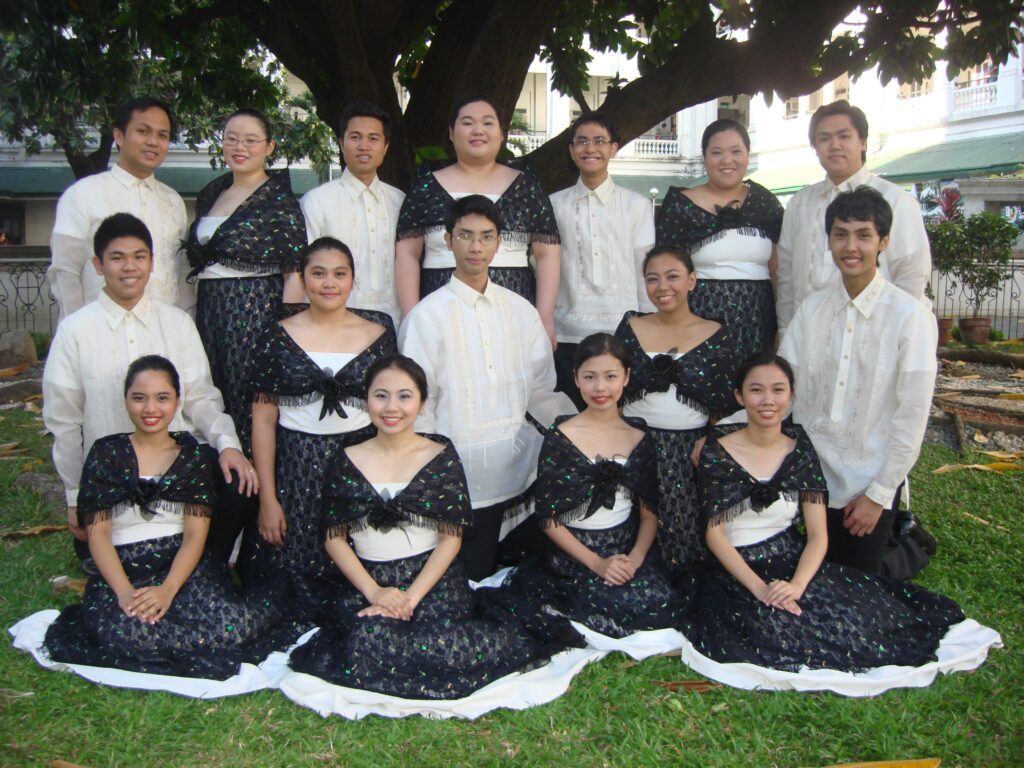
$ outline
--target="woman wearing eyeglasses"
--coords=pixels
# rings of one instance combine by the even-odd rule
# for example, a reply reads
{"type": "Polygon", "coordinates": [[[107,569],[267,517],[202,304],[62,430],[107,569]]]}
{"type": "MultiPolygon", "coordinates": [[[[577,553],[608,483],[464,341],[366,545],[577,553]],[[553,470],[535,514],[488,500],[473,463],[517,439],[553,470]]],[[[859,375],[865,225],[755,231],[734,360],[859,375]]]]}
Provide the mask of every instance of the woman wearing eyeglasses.
{"type": "Polygon", "coordinates": [[[282,303],[302,303],[304,294],[298,272],[306,237],[304,220],[287,171],[268,174],[266,164],[275,147],[268,118],[256,110],[242,109],[230,114],[223,128],[223,157],[231,172],[215,179],[198,193],[195,218],[186,245],[193,276],[198,276],[196,323],[211,366],[213,381],[224,397],[225,409],[234,422],[245,453],[251,456],[251,400],[247,388],[251,375],[250,359],[257,341],[281,313],[282,303]]]}
{"type": "Polygon", "coordinates": [[[520,170],[496,160],[504,141],[498,109],[488,97],[471,96],[456,103],[449,120],[449,136],[455,151],[456,161],[435,171],[427,169],[415,180],[401,208],[397,230],[395,274],[396,290],[404,316],[421,298],[448,283],[455,268],[454,260],[444,241],[446,213],[454,201],[471,194],[482,194],[497,204],[504,222],[501,244],[489,273],[494,282],[519,294],[536,307],[552,344],[555,340],[554,308],[558,288],[560,264],[559,234],[549,200],[530,169],[520,170]],[[536,271],[530,269],[529,254],[533,257],[536,271]]]}

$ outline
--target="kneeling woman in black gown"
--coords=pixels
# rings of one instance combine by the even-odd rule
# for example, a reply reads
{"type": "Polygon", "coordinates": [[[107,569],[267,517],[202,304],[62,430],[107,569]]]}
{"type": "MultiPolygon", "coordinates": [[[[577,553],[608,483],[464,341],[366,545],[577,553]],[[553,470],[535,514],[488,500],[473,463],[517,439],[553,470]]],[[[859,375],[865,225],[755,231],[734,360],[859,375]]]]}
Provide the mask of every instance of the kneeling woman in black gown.
{"type": "MultiPolygon", "coordinates": [[[[683,661],[702,674],[742,687],[825,688],[858,696],[896,686],[928,684],[931,678],[911,668],[935,661],[940,642],[951,627],[965,618],[955,602],[909,583],[885,581],[855,569],[823,561],[827,547],[825,517],[827,486],[811,442],[800,426],[782,424],[793,392],[793,375],[788,363],[773,353],[761,353],[748,358],[736,375],[736,398],[747,414],[748,425],[717,438],[710,436],[701,454],[698,474],[709,549],[716,559],[702,587],[694,626],[687,633],[697,654],[684,653],[683,661]],[[824,670],[853,673],[870,671],[870,688],[853,675],[821,675],[824,670]],[[794,526],[802,513],[806,538],[794,526]]],[[[981,663],[987,643],[980,644],[971,667],[981,663]]]]}
{"type": "Polygon", "coordinates": [[[237,673],[240,662],[258,663],[276,646],[283,650],[293,638],[267,635],[281,617],[276,596],[258,588],[237,596],[226,563],[203,552],[214,504],[216,455],[208,446],[200,445],[189,433],[167,431],[179,405],[180,379],[171,361],[152,354],[135,360],[128,369],[125,386],[126,405],[136,432],[105,437],[95,442],[84,465],[78,512],[88,534],[88,545],[96,571],[90,575],[82,604],[67,607],[46,633],[45,644],[51,660],[177,676],[224,679],[237,673]]]}
{"type": "MultiPolygon", "coordinates": [[[[398,355],[375,362],[367,372],[367,408],[378,435],[340,451],[328,473],[323,492],[323,524],[327,551],[348,582],[340,588],[332,619],[310,641],[291,652],[291,668],[348,687],[413,699],[460,699],[495,679],[522,668],[557,649],[531,638],[521,622],[492,603],[489,617],[484,619],[457,556],[463,529],[471,524],[472,514],[463,468],[451,441],[442,436],[417,434],[412,427],[427,396],[425,374],[412,359],[398,355]]],[[[555,627],[538,616],[534,630],[539,637],[555,627]]]]}
{"type": "Polygon", "coordinates": [[[587,406],[579,415],[560,417],[547,432],[540,454],[535,491],[535,517],[555,546],[550,548],[540,569],[521,568],[512,579],[534,597],[545,599],[573,619],[602,634],[618,639],[638,631],[674,627],[681,602],[655,544],[657,530],[658,489],[656,448],[642,420],[622,418],[617,407],[629,378],[628,353],[621,341],[608,333],[597,333],[579,343],[573,361],[575,381],[587,406]]]}

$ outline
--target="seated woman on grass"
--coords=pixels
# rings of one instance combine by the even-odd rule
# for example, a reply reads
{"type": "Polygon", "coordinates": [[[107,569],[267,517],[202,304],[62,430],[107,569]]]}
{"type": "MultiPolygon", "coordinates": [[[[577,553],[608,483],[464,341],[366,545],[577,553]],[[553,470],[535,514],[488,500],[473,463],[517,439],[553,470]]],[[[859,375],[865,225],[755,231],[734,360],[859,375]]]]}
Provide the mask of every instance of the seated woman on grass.
{"type": "Polygon", "coordinates": [[[124,386],[126,407],[136,432],[108,436],[95,442],[84,466],[77,514],[87,531],[92,571],[81,604],[67,607],[48,629],[44,645],[54,661],[186,677],[225,679],[237,673],[241,662],[259,663],[272,650],[285,648],[292,640],[285,625],[270,633],[281,620],[281,599],[258,587],[238,596],[225,563],[203,552],[215,504],[216,453],[186,432],[167,431],[179,406],[180,388],[178,372],[167,358],[149,354],[130,364],[124,386]]]}

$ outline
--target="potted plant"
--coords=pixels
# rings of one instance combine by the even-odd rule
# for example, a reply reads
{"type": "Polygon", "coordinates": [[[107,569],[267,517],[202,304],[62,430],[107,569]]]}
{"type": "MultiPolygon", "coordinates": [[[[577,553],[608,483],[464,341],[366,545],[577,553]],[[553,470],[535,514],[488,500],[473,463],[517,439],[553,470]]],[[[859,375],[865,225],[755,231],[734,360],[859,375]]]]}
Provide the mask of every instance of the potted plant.
{"type": "Polygon", "coordinates": [[[984,212],[972,215],[960,221],[947,221],[928,226],[928,231],[934,266],[960,288],[971,311],[971,317],[960,317],[959,326],[964,343],[979,344],[987,343],[992,318],[980,316],[981,305],[997,292],[1002,282],[1011,277],[1007,268],[1019,233],[1014,225],[995,214],[984,212]]]}

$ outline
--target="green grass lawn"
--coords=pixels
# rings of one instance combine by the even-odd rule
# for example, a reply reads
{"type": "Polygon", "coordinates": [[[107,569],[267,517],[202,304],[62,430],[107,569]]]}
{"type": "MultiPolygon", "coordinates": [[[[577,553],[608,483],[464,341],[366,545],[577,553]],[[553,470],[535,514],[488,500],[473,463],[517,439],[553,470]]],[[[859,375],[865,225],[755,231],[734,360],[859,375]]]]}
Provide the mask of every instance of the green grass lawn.
{"type": "MultiPolygon", "coordinates": [[[[0,641],[0,766],[49,766],[55,758],[86,766],[119,766],[492,765],[513,762],[518,765],[817,766],[843,762],[936,756],[947,766],[1014,766],[1024,764],[1024,662],[1017,649],[1024,640],[1024,538],[1019,531],[1021,476],[972,473],[931,476],[930,469],[957,460],[951,451],[928,445],[913,478],[915,505],[941,543],[938,557],[919,582],[958,599],[968,615],[1000,630],[1006,644],[978,671],[943,676],[927,689],[892,691],[874,699],[850,699],[831,694],[752,692],[722,688],[703,694],[670,692],[651,681],[696,678],[676,659],[659,658],[637,663],[615,654],[585,669],[561,699],[525,712],[498,711],[472,722],[371,718],[357,722],[321,718],[273,691],[204,702],[166,694],[98,687],[74,675],[44,671],[29,656],[0,641]],[[963,513],[989,520],[987,527],[963,513]]],[[[66,533],[0,543],[0,626],[6,628],[34,610],[66,605],[73,597],[52,594],[48,578],[78,572],[66,533]]],[[[46,508],[33,493],[11,488],[25,461],[0,461],[0,530],[62,520],[59,511],[46,508]]],[[[47,440],[37,434],[41,426],[29,412],[0,412],[0,442],[20,439],[40,458],[47,458],[47,440]]]]}

